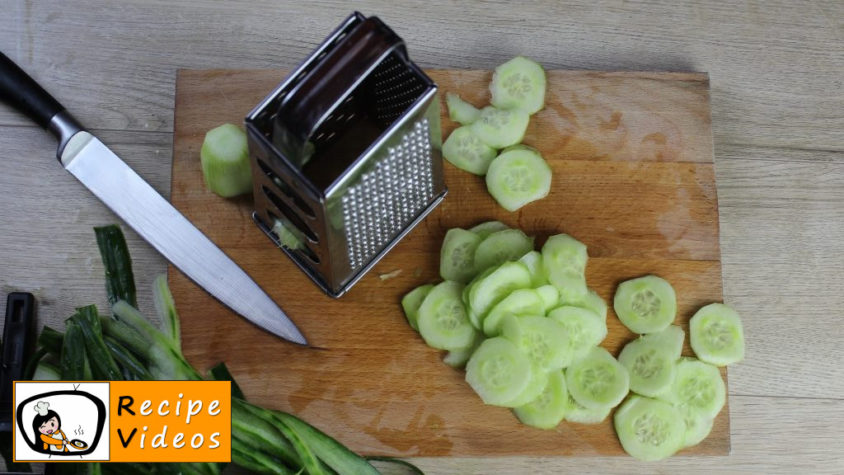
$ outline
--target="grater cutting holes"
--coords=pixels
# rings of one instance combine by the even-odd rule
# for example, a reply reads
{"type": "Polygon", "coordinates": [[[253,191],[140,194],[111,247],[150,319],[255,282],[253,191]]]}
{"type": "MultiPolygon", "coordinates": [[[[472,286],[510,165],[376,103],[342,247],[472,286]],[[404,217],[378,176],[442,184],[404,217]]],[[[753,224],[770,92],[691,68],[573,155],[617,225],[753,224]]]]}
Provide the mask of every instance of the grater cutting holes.
{"type": "Polygon", "coordinates": [[[339,298],[443,199],[447,191],[443,182],[439,102],[436,98],[437,87],[425,73],[409,60],[403,41],[379,19],[354,12],[318,48],[245,118],[254,186],[254,221],[289,257],[329,295],[339,298]]]}

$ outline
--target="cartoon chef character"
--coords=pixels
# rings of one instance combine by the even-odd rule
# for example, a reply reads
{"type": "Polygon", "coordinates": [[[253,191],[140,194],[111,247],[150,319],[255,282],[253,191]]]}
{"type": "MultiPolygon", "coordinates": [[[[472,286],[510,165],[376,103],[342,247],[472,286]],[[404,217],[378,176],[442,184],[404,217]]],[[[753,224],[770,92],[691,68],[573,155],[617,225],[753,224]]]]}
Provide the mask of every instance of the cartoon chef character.
{"type": "Polygon", "coordinates": [[[34,419],[32,425],[35,432],[40,434],[40,438],[43,443],[43,452],[58,451],[68,452],[68,440],[65,434],[61,429],[61,420],[59,415],[54,411],[49,409],[49,402],[44,401],[40,401],[34,406],[37,413],[34,419]]]}

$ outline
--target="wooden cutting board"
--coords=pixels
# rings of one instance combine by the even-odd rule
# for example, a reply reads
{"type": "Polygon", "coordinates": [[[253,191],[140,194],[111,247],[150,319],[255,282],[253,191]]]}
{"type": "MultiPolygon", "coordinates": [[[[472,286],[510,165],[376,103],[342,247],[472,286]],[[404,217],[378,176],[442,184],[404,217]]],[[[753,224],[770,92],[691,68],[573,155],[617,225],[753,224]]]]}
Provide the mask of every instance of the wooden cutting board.
{"type": "MultiPolygon", "coordinates": [[[[618,282],[653,272],[671,281],[678,295],[677,323],[685,327],[696,308],[722,299],[718,214],[710,121],[708,76],[695,73],[613,73],[570,71],[549,71],[547,107],[532,118],[524,142],[539,149],[554,170],[550,196],[509,214],[487,195],[483,179],[445,164],[445,179],[450,192],[445,200],[345,296],[338,300],[327,297],[250,221],[251,197],[225,201],[204,189],[198,154],[205,131],[225,122],[241,123],[244,117],[285,75],[279,71],[179,71],[176,92],[172,203],[254,277],[296,323],[314,347],[306,349],[282,342],[233,314],[173,268],[169,277],[182,320],[184,354],[201,369],[225,360],[250,400],[267,406],[293,412],[361,453],[397,456],[594,455],[623,454],[609,419],[600,425],[561,424],[556,430],[546,431],[523,426],[507,409],[484,405],[463,380],[464,373],[441,363],[441,353],[426,346],[407,324],[399,305],[400,297],[417,285],[438,281],[439,246],[446,230],[496,219],[536,236],[539,247],[550,234],[568,232],[589,246],[588,284],[610,303],[618,282]],[[401,270],[395,278],[383,280],[378,275],[401,270]]],[[[478,106],[488,103],[489,71],[429,70],[442,91],[455,91],[478,106]]],[[[728,454],[730,445],[728,407],[717,416],[711,436],[682,454],[728,454]]],[[[609,310],[609,334],[603,345],[615,355],[633,336],[609,310]]],[[[456,126],[443,115],[444,138],[456,126]]]]}

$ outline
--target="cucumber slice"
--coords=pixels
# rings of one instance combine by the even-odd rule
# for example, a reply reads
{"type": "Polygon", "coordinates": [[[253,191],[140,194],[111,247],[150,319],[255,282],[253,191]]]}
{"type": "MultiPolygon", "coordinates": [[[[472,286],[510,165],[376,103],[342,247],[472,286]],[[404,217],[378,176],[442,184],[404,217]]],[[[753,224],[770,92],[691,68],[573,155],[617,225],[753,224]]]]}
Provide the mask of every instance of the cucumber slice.
{"type": "Polygon", "coordinates": [[[568,337],[565,327],[555,320],[541,316],[519,315],[521,316],[509,315],[503,319],[501,335],[516,344],[519,349],[527,355],[534,367],[544,372],[559,370],[571,364],[573,356],[573,349],[565,343],[568,337]]]}
{"type": "Polygon", "coordinates": [[[292,250],[296,250],[304,248],[304,241],[305,237],[291,225],[286,225],[280,220],[275,220],[272,230],[279,238],[279,241],[281,245],[292,250]]]}
{"type": "Polygon", "coordinates": [[[544,198],[550,192],[552,171],[542,156],[535,152],[527,150],[512,150],[499,154],[489,165],[486,176],[486,182],[488,191],[499,204],[508,211],[515,211],[529,203],[544,198]]]}
{"type": "Polygon", "coordinates": [[[527,386],[520,395],[508,404],[509,407],[517,407],[522,406],[536,399],[544,390],[548,382],[548,374],[535,367],[532,367],[531,372],[531,378],[527,386]]]}
{"type": "Polygon", "coordinates": [[[573,301],[582,301],[587,295],[587,288],[585,278],[585,270],[588,258],[586,246],[569,235],[563,234],[550,236],[542,248],[543,265],[548,281],[558,289],[564,302],[573,301]]]}
{"type": "Polygon", "coordinates": [[[470,305],[470,294],[472,289],[476,283],[484,279],[497,269],[495,268],[490,268],[475,276],[465,287],[462,293],[461,297],[469,315],[470,321],[475,328],[482,331],[482,325],[480,317],[472,308],[470,305]]]}
{"type": "Polygon", "coordinates": [[[532,376],[532,370],[528,358],[510,341],[500,337],[486,339],[472,355],[467,364],[465,378],[467,382],[486,404],[508,407],[512,407],[512,403],[527,387],[532,376]]]}
{"type": "Polygon", "coordinates": [[[566,380],[568,389],[574,399],[584,407],[595,409],[617,406],[629,392],[629,376],[627,370],[614,359],[611,354],[601,347],[594,347],[582,358],[571,364],[566,371],[566,380]]]}
{"type": "Polygon", "coordinates": [[[494,232],[510,229],[507,225],[499,221],[488,221],[479,224],[469,229],[469,231],[473,232],[478,235],[482,239],[484,239],[494,232]]]}
{"type": "Polygon", "coordinates": [[[548,285],[543,285],[535,289],[541,298],[544,306],[543,315],[547,314],[551,309],[555,308],[559,305],[560,297],[558,290],[554,286],[547,284],[548,285]]]}
{"type": "Polygon", "coordinates": [[[480,117],[480,110],[475,107],[471,104],[461,99],[460,96],[454,93],[449,92],[445,94],[445,99],[449,114],[449,118],[465,126],[474,122],[480,117]]]}
{"type": "Polygon", "coordinates": [[[591,310],[597,314],[603,319],[606,320],[608,307],[605,301],[592,289],[588,289],[586,295],[581,298],[574,301],[565,301],[561,300],[561,304],[585,308],[591,310]]]}
{"type": "Polygon", "coordinates": [[[433,284],[426,284],[415,288],[408,293],[402,298],[401,303],[404,312],[408,322],[414,330],[418,331],[418,312],[421,305],[425,298],[434,286],[433,284]]]}
{"type": "Polygon", "coordinates": [[[618,360],[628,371],[630,378],[630,391],[649,397],[654,397],[669,390],[673,382],[676,372],[676,361],[679,356],[675,356],[669,348],[652,339],[639,338],[626,344],[619,355],[618,360]]]}
{"type": "Polygon", "coordinates": [[[490,337],[500,335],[502,330],[503,320],[510,315],[544,315],[544,302],[537,291],[533,289],[518,289],[513,291],[491,309],[487,315],[483,318],[481,323],[482,329],[485,335],[490,337]]]}
{"type": "Polygon", "coordinates": [[[464,306],[461,300],[461,292],[464,286],[458,282],[446,281],[435,286],[424,299],[419,309],[417,322],[420,334],[427,344],[434,348],[447,350],[468,347],[473,341],[477,332],[470,322],[464,306]]]}
{"type": "Polygon", "coordinates": [[[486,144],[467,126],[463,126],[456,129],[450,134],[443,144],[442,149],[443,157],[455,166],[465,171],[478,175],[485,175],[490,164],[496,156],[496,150],[486,144]]]}
{"type": "Polygon", "coordinates": [[[698,444],[708,436],[713,426],[714,419],[706,417],[698,411],[685,406],[676,406],[683,416],[686,428],[683,447],[690,447],[698,444]]]}
{"type": "Polygon", "coordinates": [[[497,107],[508,109],[515,108],[523,110],[529,114],[536,113],[544,107],[544,102],[546,86],[546,77],[544,69],[536,62],[523,56],[518,56],[500,65],[495,69],[490,87],[492,97],[491,103],[497,107]]]}
{"type": "Polygon", "coordinates": [[[635,458],[645,461],[654,461],[664,459],[672,455],[682,448],[684,443],[685,424],[681,412],[666,402],[634,395],[629,398],[616,412],[614,418],[614,426],[622,446],[627,453],[635,458]]]}
{"type": "Polygon", "coordinates": [[[515,408],[514,413],[521,422],[527,425],[543,429],[553,429],[563,420],[568,410],[568,402],[569,398],[564,376],[562,371],[554,371],[548,374],[548,380],[542,392],[535,399],[524,405],[515,408]]]}
{"type": "Polygon", "coordinates": [[[482,320],[493,307],[513,291],[530,287],[530,275],[527,269],[523,264],[516,262],[507,262],[493,269],[487,276],[473,284],[469,294],[470,309],[482,320]]]}
{"type": "Polygon", "coordinates": [[[468,347],[449,350],[443,357],[443,362],[452,367],[456,368],[460,368],[464,367],[466,363],[483,340],[482,334],[476,332],[476,336],[472,344],[468,347]]]}
{"type": "Polygon", "coordinates": [[[502,153],[514,150],[530,151],[536,154],[541,155],[541,153],[536,148],[523,144],[519,143],[505,148],[501,150],[501,154],[502,153]]]}
{"type": "Polygon", "coordinates": [[[488,106],[481,109],[479,118],[468,127],[484,143],[493,148],[500,149],[522,142],[529,120],[529,115],[521,110],[510,110],[500,109],[492,106],[488,106]]]}
{"type": "Polygon", "coordinates": [[[566,422],[585,424],[600,424],[606,419],[612,410],[612,407],[606,407],[594,409],[587,408],[576,402],[569,392],[567,404],[567,411],[565,417],[566,422]]]}
{"type": "MultiPolygon", "coordinates": [[[[518,259],[518,261],[524,264],[528,269],[531,275],[532,285],[533,287],[538,288],[548,283],[542,266],[542,259],[541,254],[537,251],[531,250],[518,259]]],[[[559,293],[555,291],[558,299],[559,297],[559,293]]]]}
{"type": "Polygon", "coordinates": [[[699,359],[708,363],[718,366],[724,366],[741,361],[744,357],[745,347],[742,322],[736,311],[724,304],[715,303],[703,307],[697,311],[690,321],[690,341],[692,348],[699,359]]]}
{"type": "Polygon", "coordinates": [[[677,364],[676,376],[669,392],[659,397],[677,406],[684,406],[692,410],[698,411],[703,417],[714,418],[724,406],[726,401],[726,386],[717,367],[693,358],[682,358],[677,364]]]}
{"type": "Polygon", "coordinates": [[[497,266],[508,261],[515,261],[533,249],[534,238],[526,236],[521,230],[515,229],[508,229],[500,231],[494,232],[478,244],[474,254],[475,271],[478,272],[497,266]]]}
{"type": "Polygon", "coordinates": [[[206,185],[213,192],[223,197],[232,197],[247,193],[252,190],[252,174],[249,160],[246,134],[241,128],[233,124],[226,123],[207,132],[200,150],[201,168],[206,185]]]}
{"type": "Polygon", "coordinates": [[[664,347],[675,360],[681,357],[685,335],[684,331],[678,325],[671,325],[662,331],[641,336],[641,340],[646,341],[651,344],[664,347]]]}
{"type": "Polygon", "coordinates": [[[548,313],[548,317],[557,321],[566,329],[567,337],[564,344],[571,349],[573,360],[579,359],[587,354],[592,348],[601,343],[607,334],[606,322],[593,312],[584,308],[569,306],[564,306],[553,309],[548,313]]]}
{"type": "Polygon", "coordinates": [[[614,309],[620,321],[634,333],[652,333],[662,331],[673,322],[676,314],[676,296],[673,288],[668,282],[661,278],[653,275],[649,275],[623,282],[619,285],[614,298],[614,309]]]}
{"type": "Polygon", "coordinates": [[[440,256],[440,274],[443,279],[465,283],[471,280],[475,275],[475,251],[482,240],[474,233],[458,228],[452,228],[447,231],[442,244],[440,256]]]}

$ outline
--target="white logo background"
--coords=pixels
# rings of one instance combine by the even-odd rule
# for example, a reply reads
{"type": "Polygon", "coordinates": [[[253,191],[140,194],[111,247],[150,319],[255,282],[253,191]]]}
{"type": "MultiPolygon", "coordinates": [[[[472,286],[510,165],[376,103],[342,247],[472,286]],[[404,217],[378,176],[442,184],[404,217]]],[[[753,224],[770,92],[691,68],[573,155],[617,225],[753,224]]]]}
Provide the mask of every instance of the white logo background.
{"type": "MultiPolygon", "coordinates": [[[[68,391],[85,392],[99,399],[105,404],[104,423],[102,434],[95,449],[89,454],[68,456],[36,452],[28,445],[16,421],[15,428],[15,459],[19,461],[97,461],[108,460],[110,455],[109,444],[109,384],[102,382],[15,382],[15,412],[22,402],[34,396],[55,391],[68,391]]],[[[49,409],[55,411],[61,419],[61,429],[69,440],[80,439],[91,448],[95,437],[99,415],[96,405],[87,398],[80,395],[63,394],[37,398],[27,403],[23,410],[21,418],[22,425],[27,438],[40,444],[40,434],[33,431],[32,423],[36,415],[35,404],[40,401],[49,402],[49,409]]],[[[81,451],[68,444],[69,454],[81,451]]]]}

